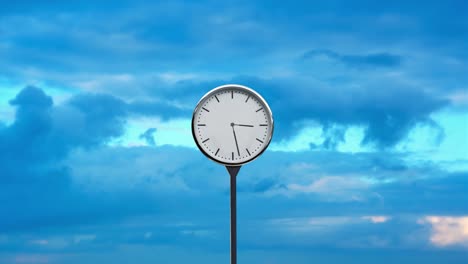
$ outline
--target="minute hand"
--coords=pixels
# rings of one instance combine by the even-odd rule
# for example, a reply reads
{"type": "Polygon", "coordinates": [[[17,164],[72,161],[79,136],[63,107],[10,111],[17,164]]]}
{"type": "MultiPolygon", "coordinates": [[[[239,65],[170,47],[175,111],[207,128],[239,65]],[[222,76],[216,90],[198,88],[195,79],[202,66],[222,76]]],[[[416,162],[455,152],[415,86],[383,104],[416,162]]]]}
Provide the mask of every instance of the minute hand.
{"type": "Polygon", "coordinates": [[[233,124],[236,126],[250,127],[255,127],[253,125],[239,124],[233,124]]]}

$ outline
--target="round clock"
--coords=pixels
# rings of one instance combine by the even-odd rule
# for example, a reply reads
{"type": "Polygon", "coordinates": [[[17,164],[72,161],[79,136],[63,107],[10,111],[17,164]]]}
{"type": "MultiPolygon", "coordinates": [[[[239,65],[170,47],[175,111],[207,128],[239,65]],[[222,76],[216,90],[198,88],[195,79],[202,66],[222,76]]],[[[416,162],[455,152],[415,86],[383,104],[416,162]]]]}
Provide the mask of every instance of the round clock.
{"type": "Polygon", "coordinates": [[[197,105],[194,111],[192,121],[192,133],[195,141],[199,149],[208,157],[216,162],[230,166],[240,166],[253,160],[263,153],[268,146],[271,140],[273,132],[273,119],[271,111],[265,100],[255,91],[247,87],[239,85],[230,84],[217,87],[204,95],[197,105]]]}

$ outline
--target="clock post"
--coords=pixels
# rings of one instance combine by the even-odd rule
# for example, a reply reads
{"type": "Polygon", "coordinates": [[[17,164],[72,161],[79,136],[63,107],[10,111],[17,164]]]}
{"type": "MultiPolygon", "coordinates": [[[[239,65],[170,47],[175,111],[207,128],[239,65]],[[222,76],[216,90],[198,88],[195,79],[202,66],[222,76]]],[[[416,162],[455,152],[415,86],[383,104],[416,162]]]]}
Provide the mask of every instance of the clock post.
{"type": "Polygon", "coordinates": [[[227,169],[230,175],[230,250],[231,264],[236,264],[237,262],[237,208],[236,177],[241,167],[242,166],[226,166],[227,169]]]}
{"type": "Polygon", "coordinates": [[[255,91],[245,86],[233,84],[227,84],[215,88],[203,96],[195,108],[192,118],[192,134],[197,146],[206,157],[226,167],[230,176],[230,264],[237,264],[237,206],[236,179],[241,166],[254,160],[264,152],[270,143],[273,132],[273,117],[270,108],[265,100],[255,91]]]}

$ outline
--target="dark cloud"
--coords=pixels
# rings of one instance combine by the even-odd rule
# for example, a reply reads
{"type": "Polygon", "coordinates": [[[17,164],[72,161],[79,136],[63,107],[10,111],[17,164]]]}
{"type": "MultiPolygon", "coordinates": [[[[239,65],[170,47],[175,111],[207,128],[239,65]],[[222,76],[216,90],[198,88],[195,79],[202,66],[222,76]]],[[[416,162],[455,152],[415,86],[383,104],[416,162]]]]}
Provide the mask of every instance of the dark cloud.
{"type": "MultiPolygon", "coordinates": [[[[397,211],[401,213],[414,214],[439,215],[466,215],[466,207],[459,206],[468,204],[468,197],[466,194],[468,191],[468,171],[451,173],[434,170],[423,169],[419,172],[431,176],[425,179],[415,180],[410,179],[392,182],[392,184],[377,186],[374,190],[384,197],[384,201],[387,206],[392,205],[396,209],[386,208],[390,211],[397,211]],[[427,207],[422,206],[422,204],[427,204],[427,207]]],[[[408,168],[405,170],[399,172],[410,171],[414,168],[408,168]]]]}
{"type": "Polygon", "coordinates": [[[46,95],[42,90],[32,86],[29,86],[20,91],[20,92],[15,98],[10,101],[10,105],[21,106],[24,108],[20,108],[18,113],[21,114],[21,110],[22,111],[32,108],[38,108],[38,109],[51,107],[53,104],[52,98],[46,95]]]}
{"type": "Polygon", "coordinates": [[[302,57],[303,61],[304,60],[314,59],[320,56],[324,56],[342,63],[350,67],[363,68],[396,67],[400,66],[403,60],[404,59],[400,56],[388,53],[373,53],[361,55],[352,55],[342,54],[329,50],[312,50],[305,53],[302,57]]]}
{"type": "MultiPolygon", "coordinates": [[[[121,100],[109,95],[95,94],[81,94],[71,98],[65,107],[70,107],[77,110],[77,114],[73,118],[69,117],[64,117],[60,120],[64,121],[73,120],[72,122],[79,122],[79,126],[74,128],[73,137],[78,145],[93,146],[105,143],[108,139],[122,135],[124,131],[125,118],[128,113],[126,108],[126,104],[121,100]]],[[[69,129],[73,125],[67,124],[64,128],[69,129]]]]}
{"type": "Polygon", "coordinates": [[[43,145],[42,140],[47,136],[48,132],[52,126],[52,120],[50,115],[52,106],[52,99],[41,90],[34,87],[27,87],[18,94],[14,99],[10,101],[10,105],[17,106],[16,120],[9,128],[5,128],[1,131],[0,146],[0,150],[4,153],[9,153],[14,157],[18,157],[15,160],[21,159],[21,157],[30,158],[34,160],[40,160],[48,149],[43,145]]]}
{"type": "Polygon", "coordinates": [[[118,136],[123,133],[124,118],[127,112],[124,103],[110,96],[100,95],[81,95],[75,96],[62,105],[54,106],[52,98],[46,95],[41,89],[30,86],[22,90],[10,103],[17,108],[15,121],[12,125],[5,127],[1,130],[0,149],[6,153],[10,153],[7,164],[16,161],[24,161],[37,163],[62,160],[70,150],[77,147],[92,147],[103,143],[110,138],[118,136]]]}
{"type": "Polygon", "coordinates": [[[68,219],[67,215],[77,215],[89,213],[95,209],[87,209],[85,205],[90,199],[80,190],[73,186],[69,167],[64,164],[64,160],[72,150],[82,148],[89,149],[100,145],[112,138],[122,134],[126,111],[122,103],[108,96],[94,95],[81,95],[73,97],[64,104],[55,106],[51,97],[47,96],[41,89],[31,86],[20,91],[18,95],[9,102],[16,107],[16,114],[14,122],[10,125],[0,128],[0,151],[1,155],[0,164],[0,201],[5,205],[0,208],[2,228],[7,230],[18,225],[23,226],[27,225],[40,226],[45,219],[52,221],[74,221],[72,216],[68,219]],[[62,219],[58,220],[52,215],[60,215],[68,220],[62,219]],[[37,220],[36,224],[32,223],[37,220]]]}
{"type": "Polygon", "coordinates": [[[328,126],[324,126],[323,129],[322,135],[324,138],[324,142],[318,145],[313,143],[310,143],[311,150],[312,149],[320,149],[335,150],[339,143],[341,143],[345,141],[345,137],[346,127],[333,126],[333,127],[328,126]]]}
{"type": "Polygon", "coordinates": [[[166,120],[171,118],[186,117],[190,116],[193,109],[184,108],[175,106],[174,103],[170,103],[171,99],[167,97],[168,101],[159,101],[139,100],[133,101],[127,104],[127,108],[129,112],[135,115],[150,116],[158,116],[166,120]]]}
{"type": "Polygon", "coordinates": [[[148,145],[155,146],[154,133],[156,132],[156,128],[149,128],[143,133],[139,135],[140,140],[141,139],[144,139],[147,143],[148,145]]]}

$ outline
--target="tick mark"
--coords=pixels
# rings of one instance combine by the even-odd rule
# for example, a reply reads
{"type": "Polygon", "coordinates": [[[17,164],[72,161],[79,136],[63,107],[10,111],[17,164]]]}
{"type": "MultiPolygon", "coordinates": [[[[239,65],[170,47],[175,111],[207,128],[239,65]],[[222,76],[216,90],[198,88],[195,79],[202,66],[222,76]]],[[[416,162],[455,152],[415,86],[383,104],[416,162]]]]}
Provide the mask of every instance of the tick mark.
{"type": "Polygon", "coordinates": [[[202,109],[208,112],[211,112],[209,110],[203,107],[202,108],[202,109]]]}
{"type": "Polygon", "coordinates": [[[255,111],[258,112],[264,108],[262,107],[257,110],[255,111]]]}
{"type": "Polygon", "coordinates": [[[251,155],[248,149],[246,147],[246,150],[249,156],[251,155]]]}
{"type": "Polygon", "coordinates": [[[231,99],[233,99],[233,91],[231,91],[231,99]]]}
{"type": "Polygon", "coordinates": [[[220,102],[217,96],[216,95],[214,96],[218,103],[220,102]]]}
{"type": "Polygon", "coordinates": [[[262,143],[263,143],[263,141],[257,138],[256,139],[256,140],[262,143]]]}
{"type": "Polygon", "coordinates": [[[234,152],[232,152],[232,160],[234,160],[234,152]]]}
{"type": "Polygon", "coordinates": [[[215,153],[215,157],[217,155],[220,150],[220,149],[219,147],[215,153]]]}
{"type": "Polygon", "coordinates": [[[268,124],[261,124],[258,126],[268,126],[268,124]]]}
{"type": "Polygon", "coordinates": [[[206,124],[198,124],[198,126],[206,126],[206,124]]]}
{"type": "MultiPolygon", "coordinates": [[[[203,141],[201,142],[203,143],[207,142],[210,138],[208,138],[203,141]]],[[[257,140],[258,140],[258,139],[257,138],[257,140]]]]}
{"type": "Polygon", "coordinates": [[[246,104],[249,99],[250,97],[250,94],[245,101],[246,104]]]}

